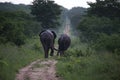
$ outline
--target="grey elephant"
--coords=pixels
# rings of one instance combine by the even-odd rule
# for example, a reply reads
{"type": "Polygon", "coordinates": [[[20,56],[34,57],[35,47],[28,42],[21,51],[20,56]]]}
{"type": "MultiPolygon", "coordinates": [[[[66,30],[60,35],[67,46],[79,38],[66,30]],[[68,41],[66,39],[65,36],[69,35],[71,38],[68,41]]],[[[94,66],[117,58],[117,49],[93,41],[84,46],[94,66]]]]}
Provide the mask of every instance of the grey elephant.
{"type": "Polygon", "coordinates": [[[56,38],[56,33],[54,31],[48,30],[42,30],[44,31],[40,32],[39,37],[40,35],[40,40],[44,49],[45,57],[46,58],[48,58],[49,51],[51,48],[50,56],[53,56],[54,50],[54,42],[56,38]]]}
{"type": "Polygon", "coordinates": [[[60,55],[60,56],[64,54],[64,51],[68,49],[71,43],[71,41],[70,37],[66,34],[62,34],[58,40],[58,46],[59,44],[57,55],[61,54],[60,55]]]}

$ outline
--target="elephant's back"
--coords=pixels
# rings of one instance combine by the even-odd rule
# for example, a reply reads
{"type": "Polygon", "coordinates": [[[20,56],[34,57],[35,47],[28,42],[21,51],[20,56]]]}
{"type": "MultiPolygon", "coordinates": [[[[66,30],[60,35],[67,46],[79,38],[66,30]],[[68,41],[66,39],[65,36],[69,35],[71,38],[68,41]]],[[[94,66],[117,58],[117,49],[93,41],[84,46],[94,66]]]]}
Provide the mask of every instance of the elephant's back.
{"type": "Polygon", "coordinates": [[[47,30],[45,31],[40,34],[40,38],[45,39],[53,39],[54,38],[52,32],[49,30],[47,30]]]}
{"type": "Polygon", "coordinates": [[[54,37],[52,33],[53,32],[51,32],[48,30],[45,31],[40,34],[40,39],[42,43],[50,47],[50,45],[51,47],[54,39],[54,37]]]}
{"type": "Polygon", "coordinates": [[[65,34],[62,34],[58,41],[59,46],[59,50],[68,50],[66,49],[70,46],[71,40],[69,36],[65,34]]]}

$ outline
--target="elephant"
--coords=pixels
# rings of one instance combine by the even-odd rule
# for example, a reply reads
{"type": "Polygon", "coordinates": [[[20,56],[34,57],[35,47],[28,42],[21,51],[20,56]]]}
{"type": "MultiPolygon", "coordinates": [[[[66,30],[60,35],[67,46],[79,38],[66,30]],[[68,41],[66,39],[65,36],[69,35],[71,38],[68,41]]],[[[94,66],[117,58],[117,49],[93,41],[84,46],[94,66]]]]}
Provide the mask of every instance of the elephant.
{"type": "Polygon", "coordinates": [[[47,58],[48,58],[49,51],[51,48],[50,56],[53,56],[54,50],[54,43],[57,36],[55,32],[51,30],[44,30],[40,32],[39,37],[40,35],[40,40],[44,49],[44,53],[45,53],[44,57],[47,58]]]}
{"type": "Polygon", "coordinates": [[[71,43],[71,41],[70,37],[66,34],[62,34],[58,40],[58,46],[59,44],[57,55],[61,54],[60,55],[60,56],[64,54],[64,51],[68,49],[71,43]]]}

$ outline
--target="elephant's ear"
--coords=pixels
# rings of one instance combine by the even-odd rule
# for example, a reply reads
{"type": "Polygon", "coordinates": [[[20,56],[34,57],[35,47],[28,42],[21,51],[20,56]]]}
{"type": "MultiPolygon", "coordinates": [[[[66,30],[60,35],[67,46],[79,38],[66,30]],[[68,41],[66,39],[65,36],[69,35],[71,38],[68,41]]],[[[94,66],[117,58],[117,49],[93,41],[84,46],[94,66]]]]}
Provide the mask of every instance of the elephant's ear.
{"type": "Polygon", "coordinates": [[[53,33],[55,39],[57,37],[56,33],[54,31],[50,31],[53,33]]]}
{"type": "Polygon", "coordinates": [[[41,34],[42,33],[47,30],[43,30],[39,33],[39,37],[41,34]]]}

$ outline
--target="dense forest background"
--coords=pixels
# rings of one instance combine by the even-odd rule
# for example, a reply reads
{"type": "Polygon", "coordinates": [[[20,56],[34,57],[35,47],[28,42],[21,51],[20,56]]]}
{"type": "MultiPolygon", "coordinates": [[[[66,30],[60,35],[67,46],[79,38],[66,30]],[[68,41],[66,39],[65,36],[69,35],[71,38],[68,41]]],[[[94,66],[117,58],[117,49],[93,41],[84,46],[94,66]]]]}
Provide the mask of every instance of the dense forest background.
{"type": "Polygon", "coordinates": [[[28,37],[32,37],[33,35],[37,35],[40,30],[41,26],[40,28],[40,22],[39,24],[36,20],[35,22],[31,14],[30,13],[30,6],[28,5],[22,5],[24,4],[17,5],[10,3],[0,3],[0,43],[5,43],[10,42],[14,43],[19,46],[20,45],[24,44],[25,43],[25,39],[28,37]]]}
{"type": "Polygon", "coordinates": [[[39,34],[40,30],[41,30],[41,26],[40,22],[35,21],[34,17],[31,14],[31,12],[30,5],[26,5],[22,4],[17,5],[10,3],[0,3],[0,21],[1,19],[0,23],[1,27],[0,25],[0,43],[12,42],[16,44],[16,45],[20,45],[25,43],[25,38],[34,36],[39,34]]]}
{"type": "MultiPolygon", "coordinates": [[[[69,24],[71,27],[71,33],[70,37],[72,42],[70,47],[65,53],[64,57],[58,58],[57,69],[57,74],[62,77],[63,77],[64,80],[80,80],[78,79],[85,80],[120,80],[120,68],[119,70],[120,64],[120,2],[117,0],[96,0],[96,3],[88,2],[89,8],[77,7],[75,7],[69,10],[61,6],[60,9],[61,9],[61,13],[57,21],[60,24],[56,23],[54,24],[58,26],[49,27],[49,28],[54,30],[57,32],[63,27],[66,21],[66,17],[70,20],[71,24],[69,24]]],[[[31,14],[31,5],[27,5],[21,4],[18,5],[6,2],[7,3],[0,3],[0,57],[0,80],[12,80],[15,78],[15,74],[17,73],[20,68],[39,58],[42,59],[43,56],[39,53],[43,53],[42,46],[39,40],[39,36],[38,36],[40,31],[43,30],[42,23],[38,20],[36,20],[35,15],[31,14]]],[[[52,24],[47,24],[50,25],[52,24]]]]}

